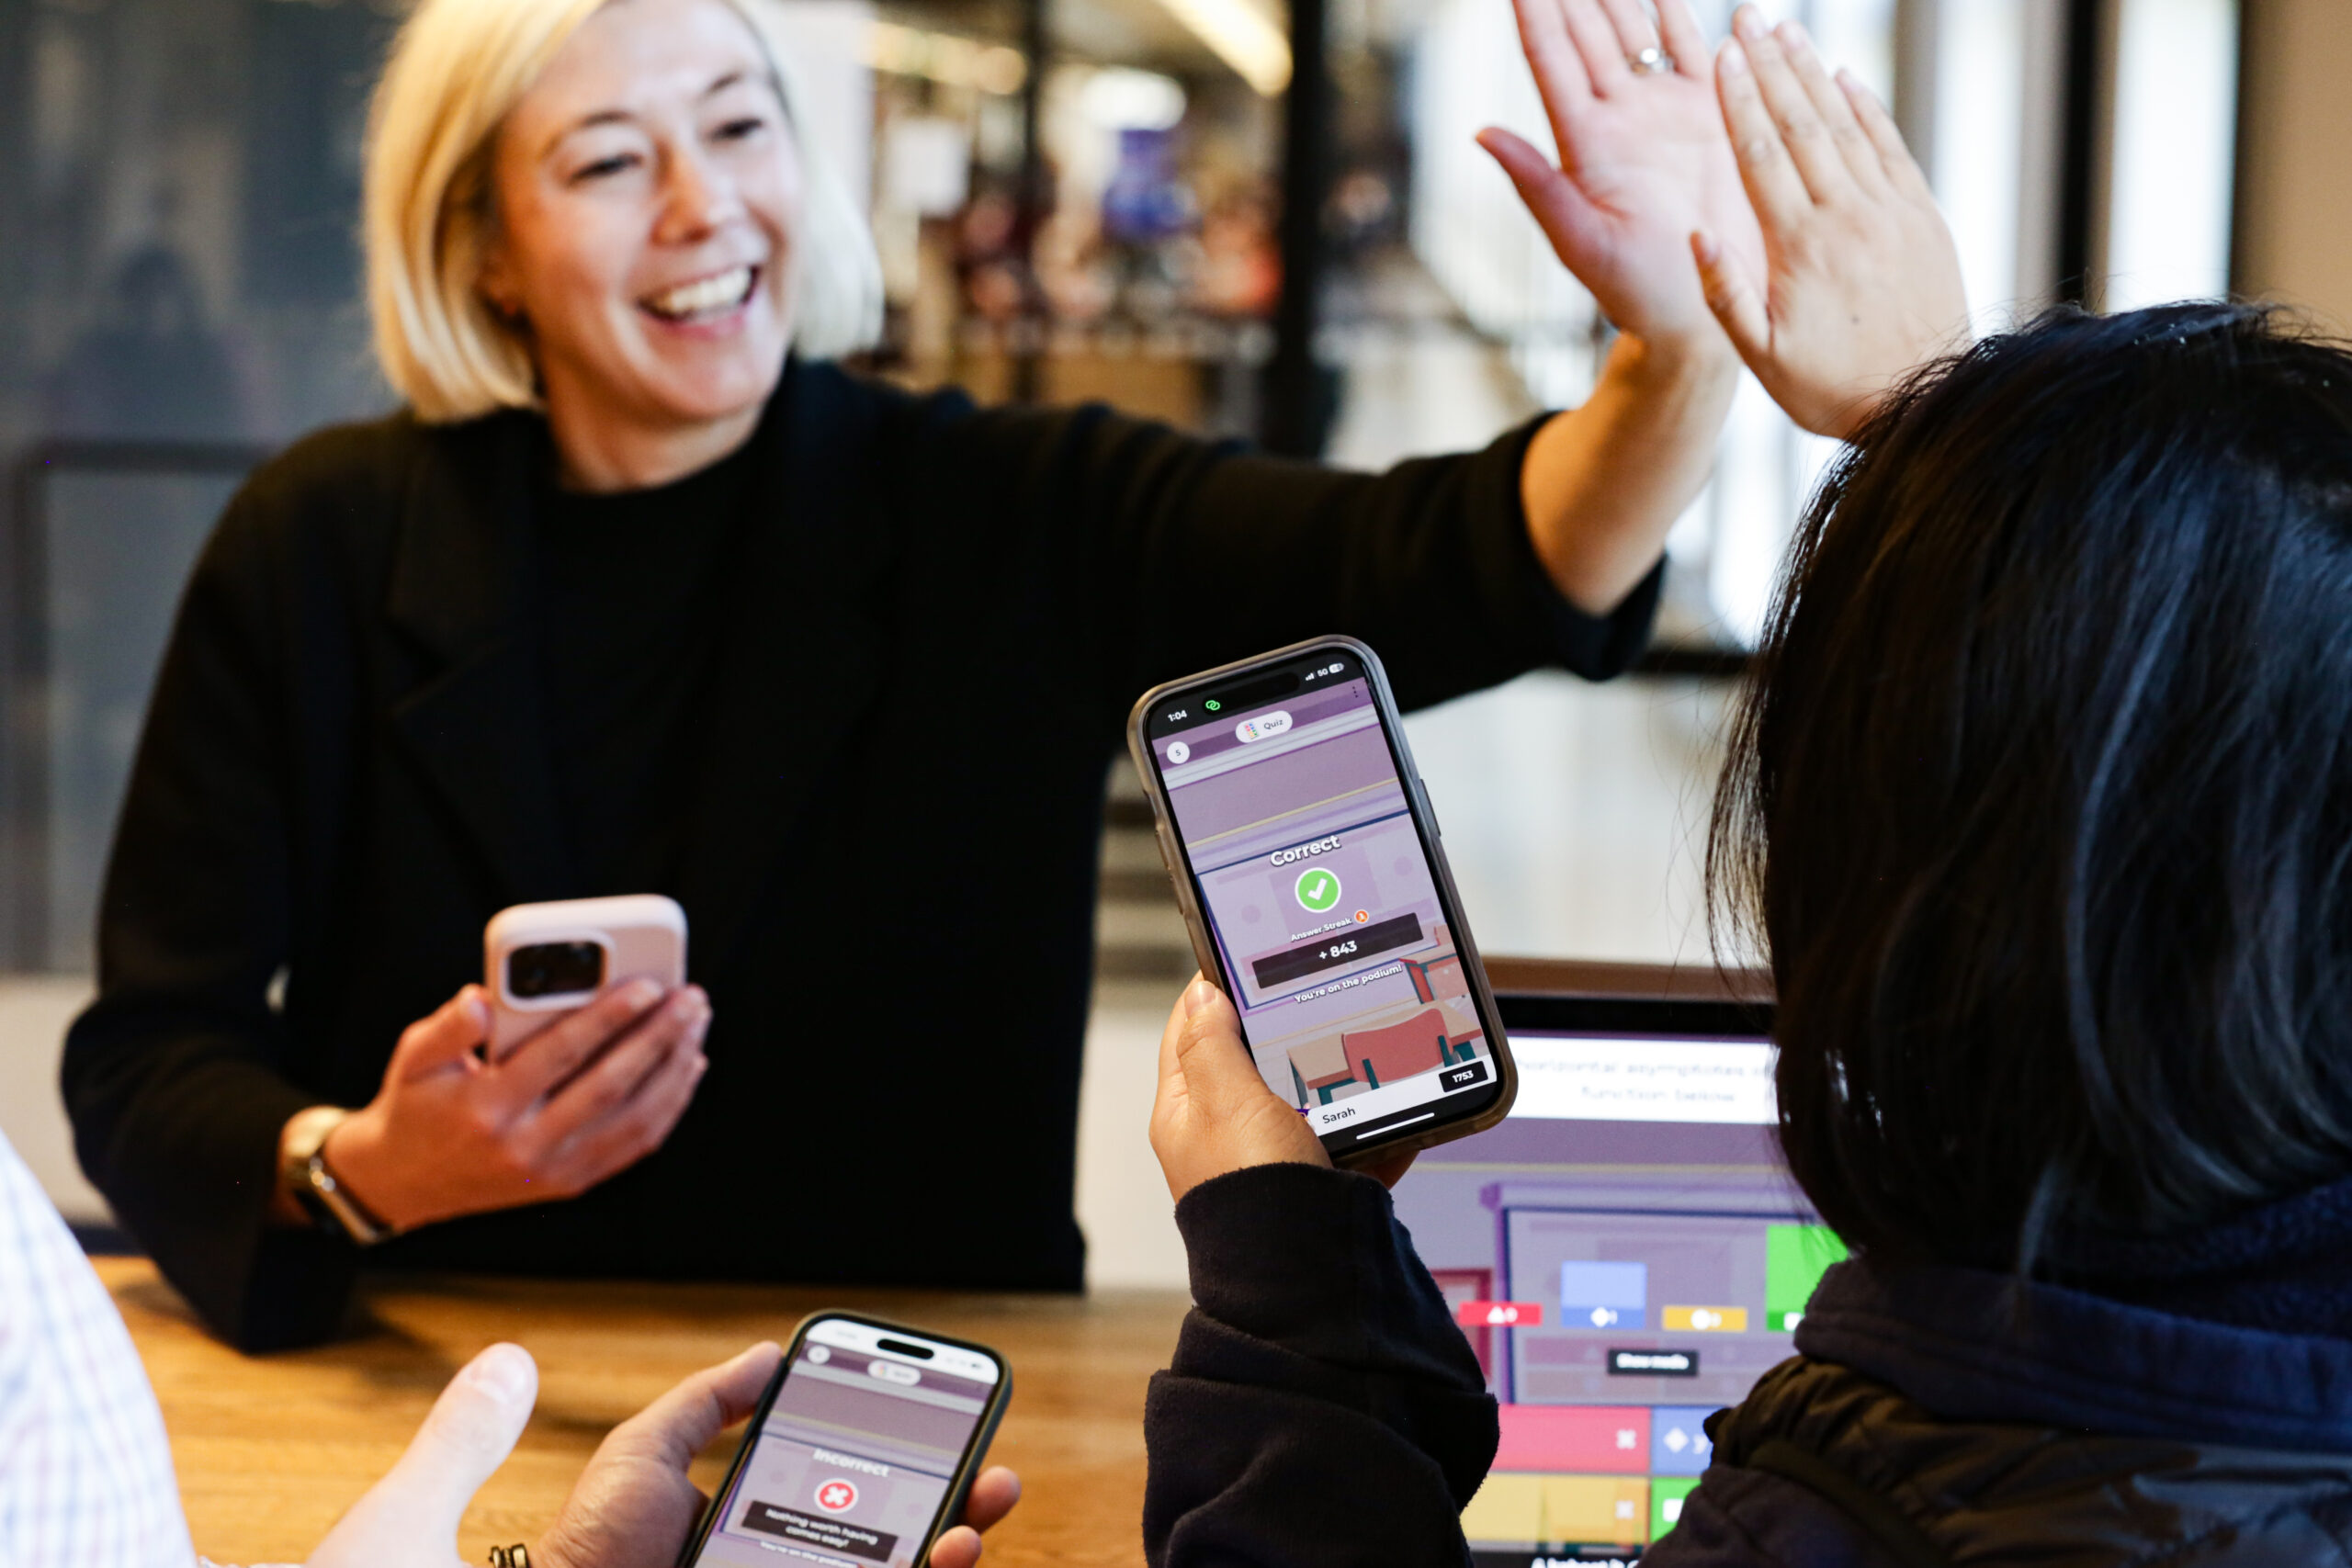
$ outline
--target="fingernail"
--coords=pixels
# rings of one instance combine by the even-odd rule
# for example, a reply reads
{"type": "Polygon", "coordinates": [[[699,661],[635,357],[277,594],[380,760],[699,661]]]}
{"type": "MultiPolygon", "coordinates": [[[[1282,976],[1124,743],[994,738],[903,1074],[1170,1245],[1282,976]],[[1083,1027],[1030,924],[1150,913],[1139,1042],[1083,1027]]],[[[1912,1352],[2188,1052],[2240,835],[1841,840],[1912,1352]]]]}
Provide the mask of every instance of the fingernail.
{"type": "Polygon", "coordinates": [[[502,1403],[512,1404],[530,1397],[536,1383],[536,1366],[529,1353],[517,1345],[503,1343],[492,1346],[475,1360],[468,1371],[471,1383],[502,1403]]]}
{"type": "Polygon", "coordinates": [[[659,983],[648,977],[639,977],[630,982],[625,991],[626,999],[632,1005],[640,1008],[649,1007],[661,998],[663,989],[659,983]]]}
{"type": "Polygon", "coordinates": [[[1736,39],[1726,40],[1721,52],[1721,69],[1726,76],[1739,76],[1747,74],[1749,65],[1745,50],[1740,41],[1736,39]]]}
{"type": "Polygon", "coordinates": [[[1733,26],[1736,36],[1746,40],[1757,40],[1764,37],[1768,30],[1759,13],[1751,6],[1742,6],[1734,14],[1733,26]]]}
{"type": "Polygon", "coordinates": [[[1204,977],[1196,977],[1188,987],[1183,997],[1183,1003],[1187,1018],[1193,1017],[1210,1004],[1218,994],[1216,987],[1204,977]]]}
{"type": "Polygon", "coordinates": [[[1781,24],[1777,33],[1783,44],[1793,52],[1810,55],[1814,52],[1812,40],[1801,23],[1792,18],[1781,24]]]}
{"type": "Polygon", "coordinates": [[[1705,230],[1692,231],[1690,240],[1695,254],[1702,265],[1713,265],[1718,257],[1719,249],[1713,238],[1705,230]]]}

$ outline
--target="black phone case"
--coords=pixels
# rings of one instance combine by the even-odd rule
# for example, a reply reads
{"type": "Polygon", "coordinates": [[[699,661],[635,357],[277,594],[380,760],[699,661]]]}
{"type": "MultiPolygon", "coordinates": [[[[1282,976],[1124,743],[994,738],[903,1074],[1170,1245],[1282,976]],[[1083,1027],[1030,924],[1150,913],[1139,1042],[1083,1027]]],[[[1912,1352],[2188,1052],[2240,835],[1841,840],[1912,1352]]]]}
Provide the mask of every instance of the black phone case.
{"type": "Polygon", "coordinates": [[[1176,834],[1171,807],[1152,753],[1147,728],[1149,713],[1174,694],[1297,659],[1321,648],[1346,651],[1361,661],[1429,863],[1439,899],[1454,937],[1473,1001],[1497,1067],[1498,1093],[1483,1110],[1333,1155],[1334,1164],[1351,1168],[1398,1153],[1450,1142],[1492,1127],[1504,1120],[1516,1098],[1519,1079],[1484,966],[1462,910],[1436,819],[1403,731],[1399,713],[1382,664],[1371,648],[1354,638],[1336,635],[1312,638],[1152,687],[1136,701],[1126,727],[1130,755],[1153,809],[1158,842],[1202,973],[1232,998],[1236,987],[1217,956],[1193,877],[1176,834]]]}
{"type": "Polygon", "coordinates": [[[739,1478],[810,1326],[823,1320],[842,1320],[953,1346],[989,1357],[1001,1373],[989,1405],[959,1461],[952,1484],[911,1561],[924,1564],[939,1535],[961,1518],[973,1481],[985,1459],[1012,1394],[1012,1374],[1010,1362],[991,1347],[925,1328],[845,1310],[820,1310],[802,1318],[785,1345],[782,1363],[748,1421],[745,1434],[710,1502],[680,1554],[677,1568],[694,1568],[733,1497],[739,1478]]]}

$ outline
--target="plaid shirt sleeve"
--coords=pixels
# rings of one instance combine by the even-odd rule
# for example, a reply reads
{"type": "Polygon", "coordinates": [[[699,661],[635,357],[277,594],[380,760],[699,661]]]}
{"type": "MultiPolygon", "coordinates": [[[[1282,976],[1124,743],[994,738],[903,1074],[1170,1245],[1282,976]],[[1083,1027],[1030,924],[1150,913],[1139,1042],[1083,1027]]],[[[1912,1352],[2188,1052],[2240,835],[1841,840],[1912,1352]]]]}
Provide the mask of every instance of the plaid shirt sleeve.
{"type": "Polygon", "coordinates": [[[0,1562],[14,1568],[169,1568],[197,1562],[178,1497],[171,1452],[157,1403],[120,1315],[56,1211],[5,1137],[0,1137],[0,1562]]]}

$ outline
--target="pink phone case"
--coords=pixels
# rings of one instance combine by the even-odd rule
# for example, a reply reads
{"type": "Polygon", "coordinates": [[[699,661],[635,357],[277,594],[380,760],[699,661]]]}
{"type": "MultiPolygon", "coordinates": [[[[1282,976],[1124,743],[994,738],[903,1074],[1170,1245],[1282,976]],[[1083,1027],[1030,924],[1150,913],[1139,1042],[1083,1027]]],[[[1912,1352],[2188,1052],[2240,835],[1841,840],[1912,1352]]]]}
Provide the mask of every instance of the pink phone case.
{"type": "Polygon", "coordinates": [[[491,996],[492,1018],[488,1053],[492,1060],[501,1059],[527,1037],[588,1003],[605,987],[647,976],[671,988],[684,984],[686,969],[686,919],[681,906],[663,895],[635,895],[518,905],[497,913],[485,927],[485,986],[491,996]],[[517,998],[508,989],[508,954],[534,945],[590,942],[603,948],[602,983],[594,988],[517,998]]]}

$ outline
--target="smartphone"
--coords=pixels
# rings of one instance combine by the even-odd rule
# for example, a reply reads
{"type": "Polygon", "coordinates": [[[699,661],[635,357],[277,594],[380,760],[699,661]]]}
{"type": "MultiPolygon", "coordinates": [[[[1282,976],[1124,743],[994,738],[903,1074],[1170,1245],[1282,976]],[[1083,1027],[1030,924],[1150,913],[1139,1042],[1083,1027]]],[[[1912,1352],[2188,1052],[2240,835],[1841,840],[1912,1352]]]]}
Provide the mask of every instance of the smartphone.
{"type": "Polygon", "coordinates": [[[662,895],[635,895],[517,905],[498,912],[485,927],[485,987],[491,996],[492,1018],[487,1055],[500,1060],[527,1038],[590,1001],[610,985],[649,976],[673,989],[686,977],[686,917],[677,902],[662,895]]]}
{"type": "Polygon", "coordinates": [[[1001,1355],[985,1346],[846,1312],[820,1312],[799,1324],[726,1476],[680,1557],[680,1568],[766,1568],[779,1558],[853,1568],[909,1568],[926,1562],[935,1537],[961,1518],[969,1489],[1010,1398],[1012,1372],[1001,1355]]]}
{"type": "Polygon", "coordinates": [[[1130,715],[1129,745],[1156,814],[1159,840],[1204,974],[1227,992],[1264,1082],[1298,1110],[1337,1163],[1348,1164],[1464,1136],[1499,1122],[1516,1096],[1517,1076],[1382,666],[1370,649],[1351,638],[1330,636],[1153,688],[1130,715]]]}

